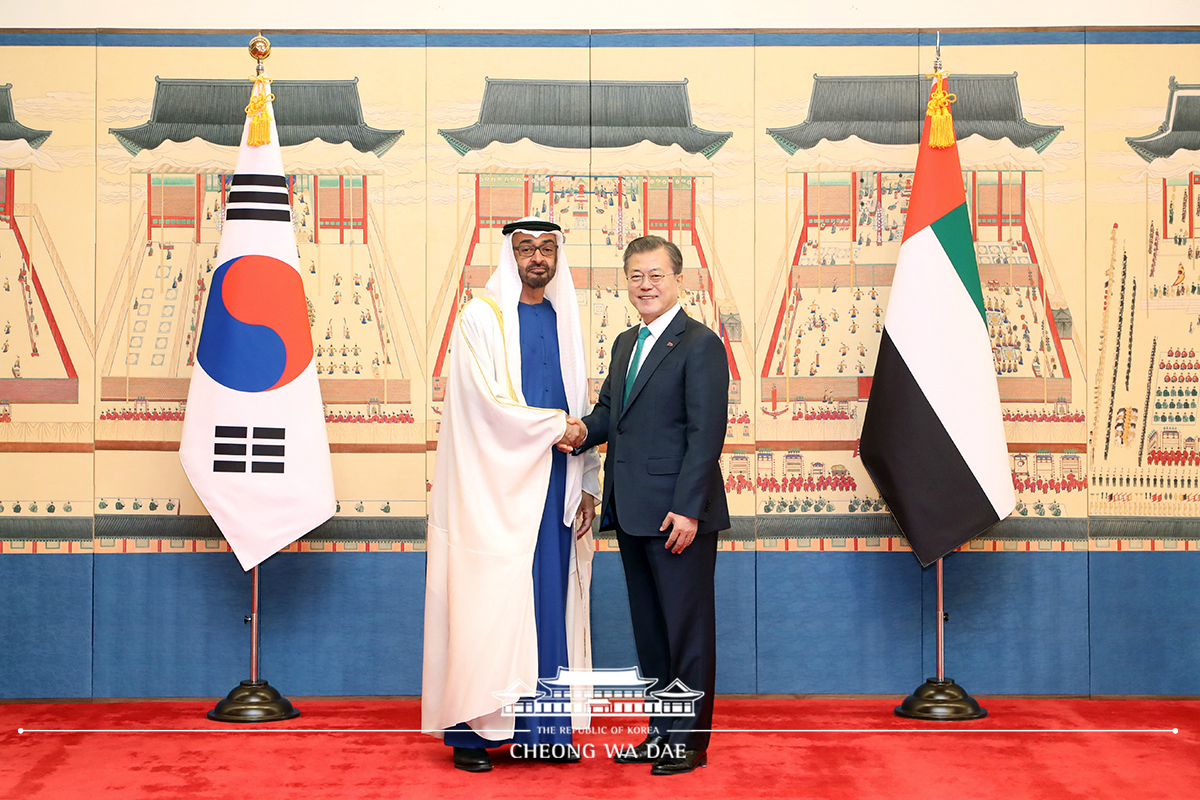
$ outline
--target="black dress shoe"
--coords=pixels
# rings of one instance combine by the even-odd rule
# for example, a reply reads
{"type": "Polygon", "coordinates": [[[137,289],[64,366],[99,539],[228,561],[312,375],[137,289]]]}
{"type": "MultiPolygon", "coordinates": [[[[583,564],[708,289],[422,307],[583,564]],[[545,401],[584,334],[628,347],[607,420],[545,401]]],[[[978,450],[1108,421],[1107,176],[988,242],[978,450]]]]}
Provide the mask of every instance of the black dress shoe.
{"type": "Polygon", "coordinates": [[[619,750],[614,757],[614,761],[619,764],[640,764],[657,762],[663,754],[663,750],[667,743],[666,737],[652,734],[647,736],[640,744],[630,750],[619,750]]]}
{"type": "Polygon", "coordinates": [[[707,763],[706,750],[685,750],[683,757],[666,756],[657,761],[651,771],[651,775],[668,775],[689,773],[698,767],[705,767],[707,763]]]}
{"type": "Polygon", "coordinates": [[[471,748],[453,747],[453,762],[456,769],[471,772],[481,772],[490,771],[493,767],[486,749],[480,748],[471,748]]]}

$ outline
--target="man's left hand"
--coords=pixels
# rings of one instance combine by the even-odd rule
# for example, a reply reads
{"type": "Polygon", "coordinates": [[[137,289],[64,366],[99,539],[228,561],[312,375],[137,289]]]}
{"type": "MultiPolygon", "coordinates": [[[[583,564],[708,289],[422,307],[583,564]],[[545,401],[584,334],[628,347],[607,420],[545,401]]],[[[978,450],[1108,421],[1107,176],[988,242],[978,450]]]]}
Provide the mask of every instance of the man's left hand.
{"type": "Polygon", "coordinates": [[[596,514],[596,498],[588,493],[582,493],[580,504],[575,518],[577,539],[582,538],[587,532],[591,530],[596,514]]]}
{"type": "Polygon", "coordinates": [[[664,547],[676,554],[682,553],[693,541],[696,535],[698,524],[698,519],[690,518],[673,512],[669,512],[660,527],[660,531],[664,531],[670,526],[672,530],[664,547]]]}

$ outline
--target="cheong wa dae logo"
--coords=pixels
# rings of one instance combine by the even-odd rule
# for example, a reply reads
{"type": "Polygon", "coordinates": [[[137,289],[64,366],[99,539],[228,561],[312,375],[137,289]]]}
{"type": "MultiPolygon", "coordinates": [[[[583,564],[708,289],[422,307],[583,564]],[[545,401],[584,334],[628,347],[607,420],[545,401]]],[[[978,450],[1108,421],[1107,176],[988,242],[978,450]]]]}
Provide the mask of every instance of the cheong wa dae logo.
{"type": "Polygon", "coordinates": [[[662,716],[679,717],[695,715],[695,704],[705,693],[693,690],[677,679],[661,690],[647,693],[645,689],[657,681],[653,678],[644,678],[637,667],[605,669],[581,670],[560,667],[555,677],[539,679],[537,688],[529,687],[519,680],[506,689],[492,694],[504,703],[501,710],[503,716],[531,715],[548,716],[569,716],[573,714],[588,714],[592,716],[662,716]]]}

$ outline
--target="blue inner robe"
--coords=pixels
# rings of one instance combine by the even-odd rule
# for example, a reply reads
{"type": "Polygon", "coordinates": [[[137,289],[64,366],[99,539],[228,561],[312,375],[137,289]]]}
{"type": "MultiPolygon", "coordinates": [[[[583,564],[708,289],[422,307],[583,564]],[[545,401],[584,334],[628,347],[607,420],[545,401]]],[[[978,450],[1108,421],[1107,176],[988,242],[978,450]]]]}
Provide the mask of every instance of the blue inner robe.
{"type": "MultiPolygon", "coordinates": [[[[538,648],[538,675],[543,679],[556,677],[560,668],[569,666],[565,621],[572,528],[563,524],[567,455],[554,448],[551,474],[533,560],[534,607],[538,648]]],[[[528,406],[569,410],[561,373],[556,315],[552,305],[544,299],[539,305],[519,303],[522,389],[528,406]]],[[[445,732],[444,742],[447,746],[473,748],[496,747],[510,743],[525,744],[571,744],[570,716],[518,716],[515,720],[515,733],[512,739],[501,741],[485,740],[462,722],[445,732]]]]}

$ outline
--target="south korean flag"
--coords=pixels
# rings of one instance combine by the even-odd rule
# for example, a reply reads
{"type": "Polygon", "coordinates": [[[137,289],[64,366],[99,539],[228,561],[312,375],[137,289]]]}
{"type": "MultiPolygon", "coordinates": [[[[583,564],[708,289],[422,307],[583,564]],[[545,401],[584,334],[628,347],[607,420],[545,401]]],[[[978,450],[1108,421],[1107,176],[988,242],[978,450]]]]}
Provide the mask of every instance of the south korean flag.
{"type": "Polygon", "coordinates": [[[270,126],[269,143],[258,145],[247,143],[252,121],[248,115],[232,183],[218,253],[219,267],[212,275],[191,381],[180,449],[181,462],[194,488],[245,570],[250,569],[330,518],[336,508],[330,455],[306,301],[291,218],[290,203],[267,81],[256,81],[252,94],[263,97],[270,126]]]}

